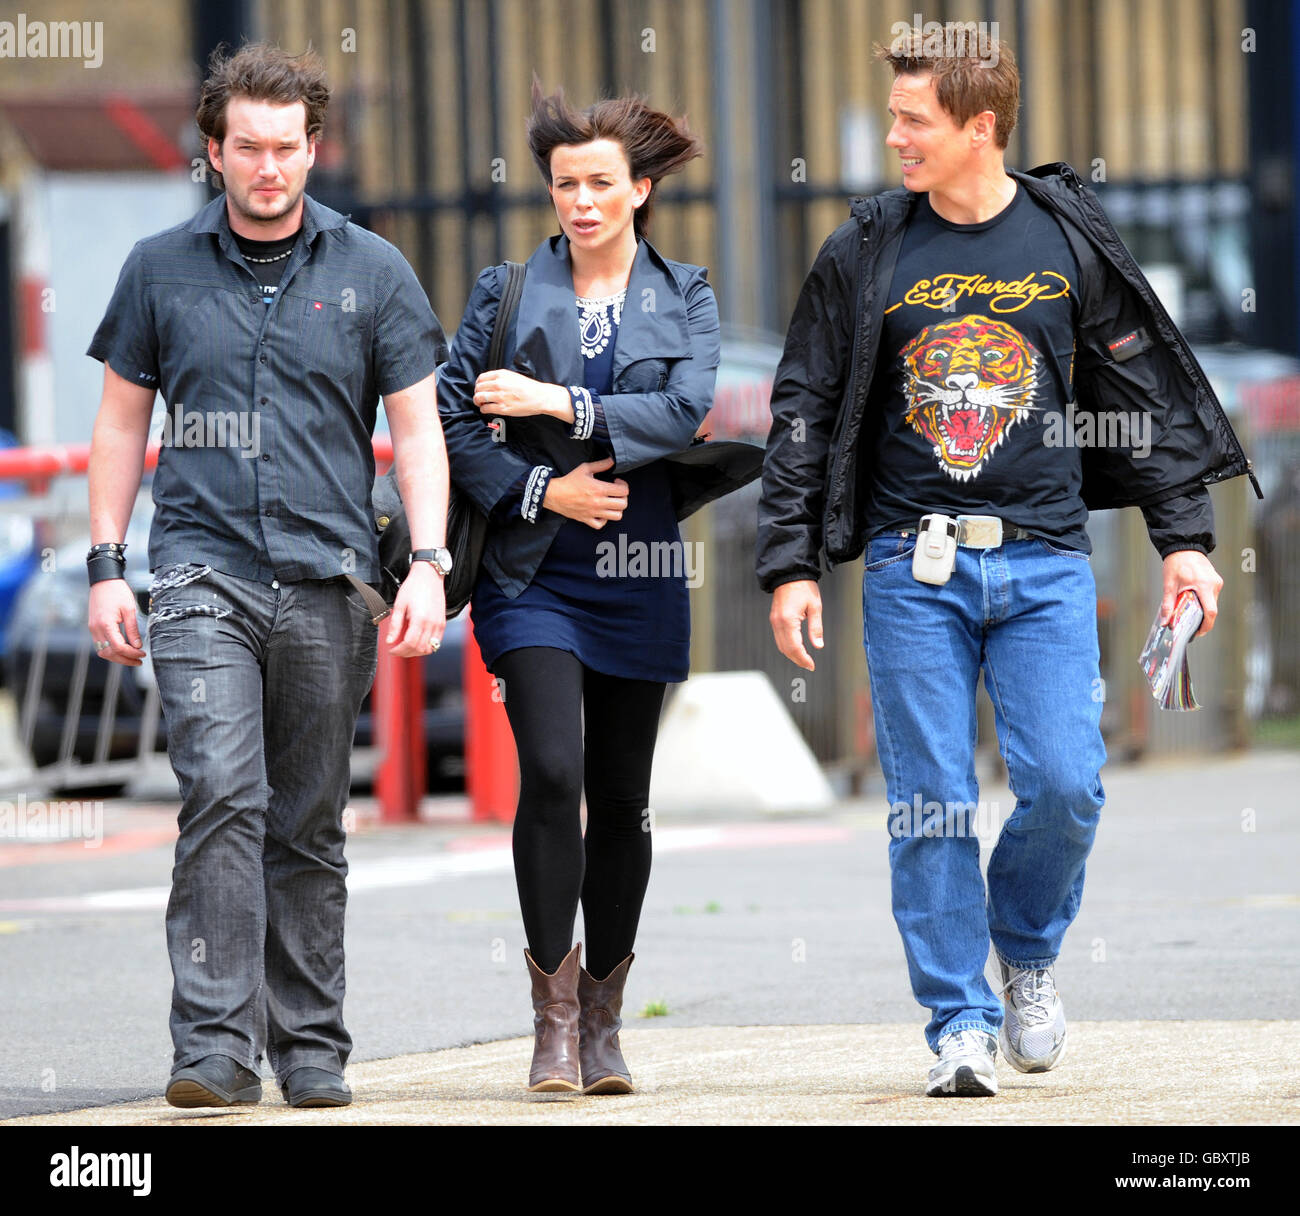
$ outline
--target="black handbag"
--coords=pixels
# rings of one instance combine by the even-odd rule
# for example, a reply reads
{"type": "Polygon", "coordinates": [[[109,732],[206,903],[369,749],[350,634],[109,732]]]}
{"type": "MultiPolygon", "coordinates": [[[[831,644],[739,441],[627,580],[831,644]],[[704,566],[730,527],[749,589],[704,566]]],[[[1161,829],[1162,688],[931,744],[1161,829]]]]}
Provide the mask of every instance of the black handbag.
{"type": "MultiPolygon", "coordinates": [[[[445,545],[452,557],[452,568],[444,587],[447,620],[459,614],[469,602],[478,576],[488,531],[487,518],[468,495],[452,481],[449,490],[445,545]]],[[[409,568],[411,541],[409,525],[399,491],[395,461],[387,472],[376,478],[372,492],[372,506],[379,538],[378,542],[382,581],[383,608],[375,617],[376,624],[388,614],[409,568]]],[[[524,283],[525,265],[508,261],[506,278],[493,329],[485,371],[503,367],[506,338],[518,309],[524,283]]],[[[373,589],[353,578],[374,612],[378,597],[373,589]]]]}

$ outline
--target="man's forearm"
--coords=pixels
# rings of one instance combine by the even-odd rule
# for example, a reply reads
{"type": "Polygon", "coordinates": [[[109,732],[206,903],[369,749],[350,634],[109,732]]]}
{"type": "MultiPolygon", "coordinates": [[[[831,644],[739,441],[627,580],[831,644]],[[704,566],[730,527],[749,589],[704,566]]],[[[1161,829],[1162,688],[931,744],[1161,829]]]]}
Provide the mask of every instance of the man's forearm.
{"type": "Polygon", "coordinates": [[[401,443],[394,436],[394,453],[398,471],[398,482],[410,529],[412,549],[439,548],[446,544],[446,520],[449,477],[447,456],[440,429],[435,426],[428,433],[409,436],[401,443]]]}
{"type": "Polygon", "coordinates": [[[446,540],[446,520],[449,473],[447,454],[438,413],[432,375],[428,380],[384,399],[392,435],[399,487],[409,524],[413,549],[444,547],[446,540]]]}
{"type": "Polygon", "coordinates": [[[149,415],[136,419],[117,419],[106,417],[107,409],[102,407],[94,427],[88,467],[88,484],[91,540],[92,544],[110,541],[120,542],[124,540],[143,472],[149,425],[149,415]]]}

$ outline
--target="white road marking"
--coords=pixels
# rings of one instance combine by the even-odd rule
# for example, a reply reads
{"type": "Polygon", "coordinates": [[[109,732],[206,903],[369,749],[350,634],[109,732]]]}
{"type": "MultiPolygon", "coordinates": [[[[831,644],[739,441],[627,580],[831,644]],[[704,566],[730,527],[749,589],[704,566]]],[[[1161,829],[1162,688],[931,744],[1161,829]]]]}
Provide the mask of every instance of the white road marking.
{"type": "MultiPolygon", "coordinates": [[[[513,866],[512,849],[508,845],[412,855],[406,854],[349,862],[348,894],[429,884],[468,876],[510,872],[513,866]]],[[[654,851],[658,854],[725,848],[730,849],[784,847],[794,844],[838,842],[848,839],[851,829],[837,824],[763,823],[666,827],[654,829],[654,851]]],[[[101,912],[154,910],[165,909],[170,895],[170,887],[143,887],[92,892],[79,895],[0,900],[0,912],[101,912]]]]}

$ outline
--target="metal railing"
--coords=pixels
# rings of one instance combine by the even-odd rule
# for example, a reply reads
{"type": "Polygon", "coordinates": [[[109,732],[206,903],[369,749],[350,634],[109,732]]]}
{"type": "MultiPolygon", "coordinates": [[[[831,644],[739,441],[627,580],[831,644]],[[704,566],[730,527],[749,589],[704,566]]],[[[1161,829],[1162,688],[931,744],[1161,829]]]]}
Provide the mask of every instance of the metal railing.
{"type": "MultiPolygon", "coordinates": [[[[32,578],[65,578],[67,599],[57,592],[48,596],[38,619],[8,630],[5,666],[15,704],[14,736],[19,752],[7,763],[0,759],[0,789],[43,786],[52,790],[75,788],[122,789],[157,765],[164,728],[159,695],[149,659],[135,669],[96,659],[82,603],[85,576],[79,551],[70,550],[89,533],[83,489],[75,501],[66,491],[88,466],[89,444],[0,450],[0,480],[26,483],[26,497],[0,499],[0,512],[23,512],[43,523],[40,564],[32,578]]],[[[353,748],[353,780],[373,780],[384,818],[409,818],[423,792],[422,686],[418,671],[398,670],[398,661],[382,655],[371,697],[377,736],[372,746],[353,748]],[[404,740],[405,746],[389,746],[388,735],[404,740]]],[[[147,643],[147,572],[132,562],[126,572],[136,594],[142,633],[147,643]]],[[[392,442],[386,435],[374,439],[375,457],[381,467],[392,460],[392,442]]],[[[135,522],[128,534],[129,550],[146,551],[144,531],[135,522]]],[[[152,443],[146,451],[145,473],[156,468],[160,445],[152,443]]],[[[134,522],[148,513],[137,508],[134,522]]]]}

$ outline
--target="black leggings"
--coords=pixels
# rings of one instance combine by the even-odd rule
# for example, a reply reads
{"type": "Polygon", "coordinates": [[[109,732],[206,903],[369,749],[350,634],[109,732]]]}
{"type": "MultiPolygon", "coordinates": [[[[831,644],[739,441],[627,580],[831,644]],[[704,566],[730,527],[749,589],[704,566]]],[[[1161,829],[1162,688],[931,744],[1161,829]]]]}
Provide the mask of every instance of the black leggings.
{"type": "Polygon", "coordinates": [[[509,651],[494,664],[519,755],[521,786],[513,833],[513,854],[524,927],[533,959],[544,971],[553,972],[571,948],[578,902],[582,904],[586,939],[584,967],[601,980],[631,953],[651,867],[652,846],[647,810],[652,761],[665,684],[610,676],[587,669],[575,655],[555,648],[529,647],[509,651]],[[579,800],[585,783],[588,830],[582,835],[579,800]]]}

